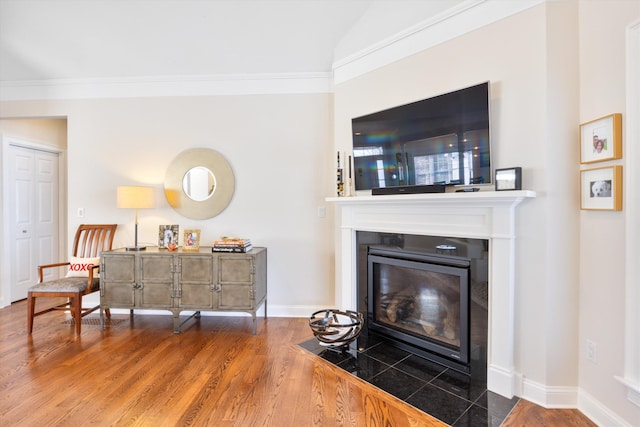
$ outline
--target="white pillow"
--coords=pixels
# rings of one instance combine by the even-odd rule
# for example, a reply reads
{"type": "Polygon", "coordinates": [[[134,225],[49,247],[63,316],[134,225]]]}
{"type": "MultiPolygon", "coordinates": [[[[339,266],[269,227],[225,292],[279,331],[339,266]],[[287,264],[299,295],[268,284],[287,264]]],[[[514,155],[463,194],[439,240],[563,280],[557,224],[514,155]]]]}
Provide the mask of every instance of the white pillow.
{"type": "MultiPolygon", "coordinates": [[[[89,270],[92,265],[100,266],[100,257],[80,258],[82,257],[70,257],[70,263],[68,271],[66,277],[89,277],[89,270]]],[[[97,271],[94,269],[94,277],[98,277],[97,271]]]]}

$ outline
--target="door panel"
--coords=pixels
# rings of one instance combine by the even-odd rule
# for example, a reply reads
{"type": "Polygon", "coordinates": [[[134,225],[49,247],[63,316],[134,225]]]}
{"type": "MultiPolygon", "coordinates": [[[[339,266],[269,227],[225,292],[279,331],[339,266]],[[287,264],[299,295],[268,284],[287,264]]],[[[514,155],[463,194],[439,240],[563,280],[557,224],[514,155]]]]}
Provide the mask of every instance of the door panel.
{"type": "Polygon", "coordinates": [[[102,255],[102,266],[106,267],[101,269],[100,273],[101,279],[101,304],[108,307],[133,308],[135,301],[135,266],[136,257],[132,254],[128,255],[102,255]]]}
{"type": "MultiPolygon", "coordinates": [[[[10,264],[11,302],[26,298],[29,287],[37,283],[37,266],[62,261],[58,255],[59,229],[59,179],[58,154],[10,144],[7,155],[9,167],[8,182],[10,190],[7,198],[9,205],[13,207],[9,212],[11,216],[8,220],[11,225],[10,241],[12,246],[10,250],[10,264]]],[[[66,271],[62,269],[46,269],[44,280],[52,280],[64,275],[66,271]]]]}
{"type": "Polygon", "coordinates": [[[219,300],[219,308],[225,310],[249,310],[253,309],[253,301],[252,286],[244,285],[232,285],[228,284],[226,285],[221,285],[219,300]]]}
{"type": "Polygon", "coordinates": [[[253,284],[253,275],[254,271],[253,266],[253,257],[245,257],[236,255],[230,257],[220,256],[219,261],[219,282],[222,284],[253,284]]]}
{"type": "Polygon", "coordinates": [[[138,306],[142,308],[148,307],[157,308],[172,308],[173,271],[173,255],[160,255],[158,256],[141,256],[140,286],[142,286],[139,292],[140,298],[138,306]]]}
{"type": "Polygon", "coordinates": [[[213,258],[209,255],[178,255],[178,262],[179,266],[178,283],[180,294],[179,306],[186,309],[191,308],[214,308],[213,276],[213,258]]]}

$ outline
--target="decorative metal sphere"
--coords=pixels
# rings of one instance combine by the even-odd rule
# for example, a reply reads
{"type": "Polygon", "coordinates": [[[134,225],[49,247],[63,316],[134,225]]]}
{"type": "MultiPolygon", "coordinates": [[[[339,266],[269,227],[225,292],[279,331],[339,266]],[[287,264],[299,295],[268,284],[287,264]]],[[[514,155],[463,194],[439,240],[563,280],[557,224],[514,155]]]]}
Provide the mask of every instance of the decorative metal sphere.
{"type": "Polygon", "coordinates": [[[360,313],[348,310],[342,311],[335,309],[325,309],[313,313],[309,319],[309,323],[314,335],[321,345],[332,347],[338,347],[347,345],[356,339],[360,333],[364,324],[364,316],[360,313]]]}

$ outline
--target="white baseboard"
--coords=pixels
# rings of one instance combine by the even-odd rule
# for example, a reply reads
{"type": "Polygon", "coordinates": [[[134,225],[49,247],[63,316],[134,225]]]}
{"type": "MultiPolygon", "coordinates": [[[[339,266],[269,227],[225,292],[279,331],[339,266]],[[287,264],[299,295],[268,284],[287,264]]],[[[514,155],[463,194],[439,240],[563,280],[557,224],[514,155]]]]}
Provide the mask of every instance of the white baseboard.
{"type": "Polygon", "coordinates": [[[487,372],[487,388],[492,391],[510,399],[514,395],[518,395],[516,388],[514,386],[514,375],[513,371],[505,370],[504,368],[494,365],[489,365],[487,372]]]}
{"type": "Polygon", "coordinates": [[[560,386],[546,386],[537,382],[525,378],[522,383],[522,397],[530,401],[546,408],[577,408],[578,387],[560,386]]]}
{"type": "Polygon", "coordinates": [[[527,379],[518,374],[520,377],[520,385],[515,387],[521,391],[518,395],[522,398],[546,408],[553,409],[561,408],[568,409],[577,409],[595,423],[599,426],[614,427],[633,427],[628,423],[586,392],[578,387],[569,387],[547,386],[527,379]]]}
{"type": "Polygon", "coordinates": [[[632,423],[631,425],[610,410],[604,405],[588,393],[581,389],[580,388],[578,395],[578,409],[586,416],[599,426],[616,427],[632,427],[632,423]]]}

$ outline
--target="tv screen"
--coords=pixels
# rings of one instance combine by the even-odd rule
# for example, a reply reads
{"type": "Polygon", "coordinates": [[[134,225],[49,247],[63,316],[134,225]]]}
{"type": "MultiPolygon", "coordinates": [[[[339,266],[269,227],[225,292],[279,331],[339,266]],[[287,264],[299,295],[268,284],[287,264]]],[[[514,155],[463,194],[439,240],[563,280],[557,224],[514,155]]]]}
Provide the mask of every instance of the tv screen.
{"type": "Polygon", "coordinates": [[[422,185],[462,185],[485,184],[492,182],[489,122],[489,81],[480,84],[423,100],[352,119],[354,176],[356,190],[365,190],[386,187],[422,185]]]}

